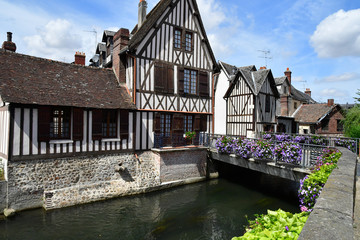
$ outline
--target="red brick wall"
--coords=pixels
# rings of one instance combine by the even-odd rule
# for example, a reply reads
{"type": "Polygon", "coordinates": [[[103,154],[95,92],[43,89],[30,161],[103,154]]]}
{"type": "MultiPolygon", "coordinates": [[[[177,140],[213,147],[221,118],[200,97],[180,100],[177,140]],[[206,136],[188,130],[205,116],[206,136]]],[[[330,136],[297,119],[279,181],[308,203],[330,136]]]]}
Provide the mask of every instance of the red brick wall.
{"type": "Polygon", "coordinates": [[[113,52],[113,67],[116,74],[118,78],[120,83],[126,83],[126,58],[124,57],[120,58],[119,54],[121,50],[122,49],[126,46],[128,45],[129,37],[129,30],[124,28],[121,28],[114,36],[113,41],[114,39],[113,52]]]}
{"type": "Polygon", "coordinates": [[[344,116],[343,116],[338,108],[335,108],[329,115],[326,119],[330,119],[329,120],[328,130],[324,130],[323,131],[322,126],[320,123],[316,128],[316,131],[315,129],[316,134],[343,134],[343,131],[339,132],[338,130],[337,132],[337,120],[345,119],[344,118],[344,116]]]}

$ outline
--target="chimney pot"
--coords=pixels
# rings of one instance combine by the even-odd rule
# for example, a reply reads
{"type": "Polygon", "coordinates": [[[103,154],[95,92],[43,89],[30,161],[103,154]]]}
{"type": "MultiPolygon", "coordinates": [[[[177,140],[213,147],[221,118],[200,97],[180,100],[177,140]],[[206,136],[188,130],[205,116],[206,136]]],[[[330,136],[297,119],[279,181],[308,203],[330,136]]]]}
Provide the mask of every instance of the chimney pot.
{"type": "Polygon", "coordinates": [[[146,19],[147,9],[147,4],[146,0],[140,0],[138,8],[138,24],[137,29],[141,29],[140,28],[142,24],[146,19]]]}
{"type": "Polygon", "coordinates": [[[290,85],[289,90],[289,94],[291,94],[291,75],[292,73],[289,69],[288,67],[287,69],[284,73],[287,78],[288,78],[290,85]]]}
{"type": "Polygon", "coordinates": [[[4,41],[2,45],[2,48],[10,51],[15,52],[16,50],[16,45],[13,41],[12,43],[12,32],[7,32],[7,41],[4,41]]]}
{"type": "Polygon", "coordinates": [[[12,32],[7,32],[7,40],[8,42],[12,42],[12,32]]]}
{"type": "Polygon", "coordinates": [[[329,107],[334,105],[334,99],[328,99],[328,104],[327,104],[329,107]]]}
{"type": "Polygon", "coordinates": [[[85,57],[86,59],[85,53],[84,53],[77,51],[75,54],[75,64],[77,64],[85,66],[85,57]]]}

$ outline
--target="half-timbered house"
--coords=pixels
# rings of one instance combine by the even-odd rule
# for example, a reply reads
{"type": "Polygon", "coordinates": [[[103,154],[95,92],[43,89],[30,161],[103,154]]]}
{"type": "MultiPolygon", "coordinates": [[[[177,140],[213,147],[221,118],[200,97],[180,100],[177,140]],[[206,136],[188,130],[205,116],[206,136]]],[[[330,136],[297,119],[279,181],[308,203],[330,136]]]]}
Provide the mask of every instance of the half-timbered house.
{"type": "Polygon", "coordinates": [[[75,64],[64,63],[16,53],[0,48],[0,95],[1,99],[0,115],[1,137],[0,156],[5,162],[9,159],[17,160],[26,159],[44,159],[70,156],[120,152],[133,149],[133,118],[135,106],[132,102],[124,84],[119,84],[114,73],[111,69],[102,69],[82,66],[85,62],[85,54],[77,53],[75,57],[75,64]]]}
{"type": "Polygon", "coordinates": [[[139,21],[131,33],[126,29],[120,29],[114,36],[113,67],[120,82],[126,84],[131,97],[137,108],[134,124],[136,130],[135,135],[135,150],[146,149],[161,145],[177,145],[176,141],[183,138],[183,134],[188,131],[203,132],[212,132],[213,114],[213,87],[214,75],[218,71],[216,62],[203,25],[197,4],[195,0],[162,0],[146,15],[147,2],[142,0],[139,4],[139,21]]]}
{"type": "MultiPolygon", "coordinates": [[[[258,71],[254,65],[239,68],[220,61],[222,72],[225,75],[229,82],[228,88],[223,97],[225,99],[226,113],[226,134],[231,135],[235,135],[243,137],[258,137],[261,132],[268,131],[276,131],[276,100],[279,96],[272,73],[270,69],[262,68],[258,71]]],[[[217,99],[221,105],[221,95],[217,99]]],[[[218,79],[222,79],[221,75],[218,79]]],[[[221,85],[225,83],[217,83],[221,85]]],[[[215,117],[217,115],[215,111],[215,117]]]]}

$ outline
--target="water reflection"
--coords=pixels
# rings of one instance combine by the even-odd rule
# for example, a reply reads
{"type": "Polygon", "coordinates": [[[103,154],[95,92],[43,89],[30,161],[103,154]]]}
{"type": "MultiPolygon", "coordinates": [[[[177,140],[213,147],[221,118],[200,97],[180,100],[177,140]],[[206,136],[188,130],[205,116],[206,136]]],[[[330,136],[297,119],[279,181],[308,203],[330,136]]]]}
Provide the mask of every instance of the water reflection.
{"type": "Polygon", "coordinates": [[[149,239],[183,240],[206,239],[230,239],[234,236],[241,235],[246,224],[245,215],[251,216],[256,213],[264,213],[268,209],[276,209],[281,208],[290,211],[297,211],[297,204],[289,203],[289,199],[282,200],[269,194],[260,192],[247,185],[243,185],[236,182],[222,179],[189,185],[167,190],[129,197],[122,198],[45,212],[41,209],[22,212],[17,214],[14,218],[0,221],[0,239],[7,239],[120,239],[128,240],[149,239]]]}

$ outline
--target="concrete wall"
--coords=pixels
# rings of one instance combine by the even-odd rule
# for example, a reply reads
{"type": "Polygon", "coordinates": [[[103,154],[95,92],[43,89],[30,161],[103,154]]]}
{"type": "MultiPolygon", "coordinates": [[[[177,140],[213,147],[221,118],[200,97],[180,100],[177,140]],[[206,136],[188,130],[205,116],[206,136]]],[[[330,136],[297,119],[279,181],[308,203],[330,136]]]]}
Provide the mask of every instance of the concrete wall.
{"type": "Polygon", "coordinates": [[[354,211],[355,177],[356,178],[356,164],[357,159],[355,154],[345,148],[339,148],[343,155],[338,162],[338,168],[334,169],[327,181],[304,227],[298,239],[301,240],[334,239],[354,239],[353,217],[354,211]]]}

